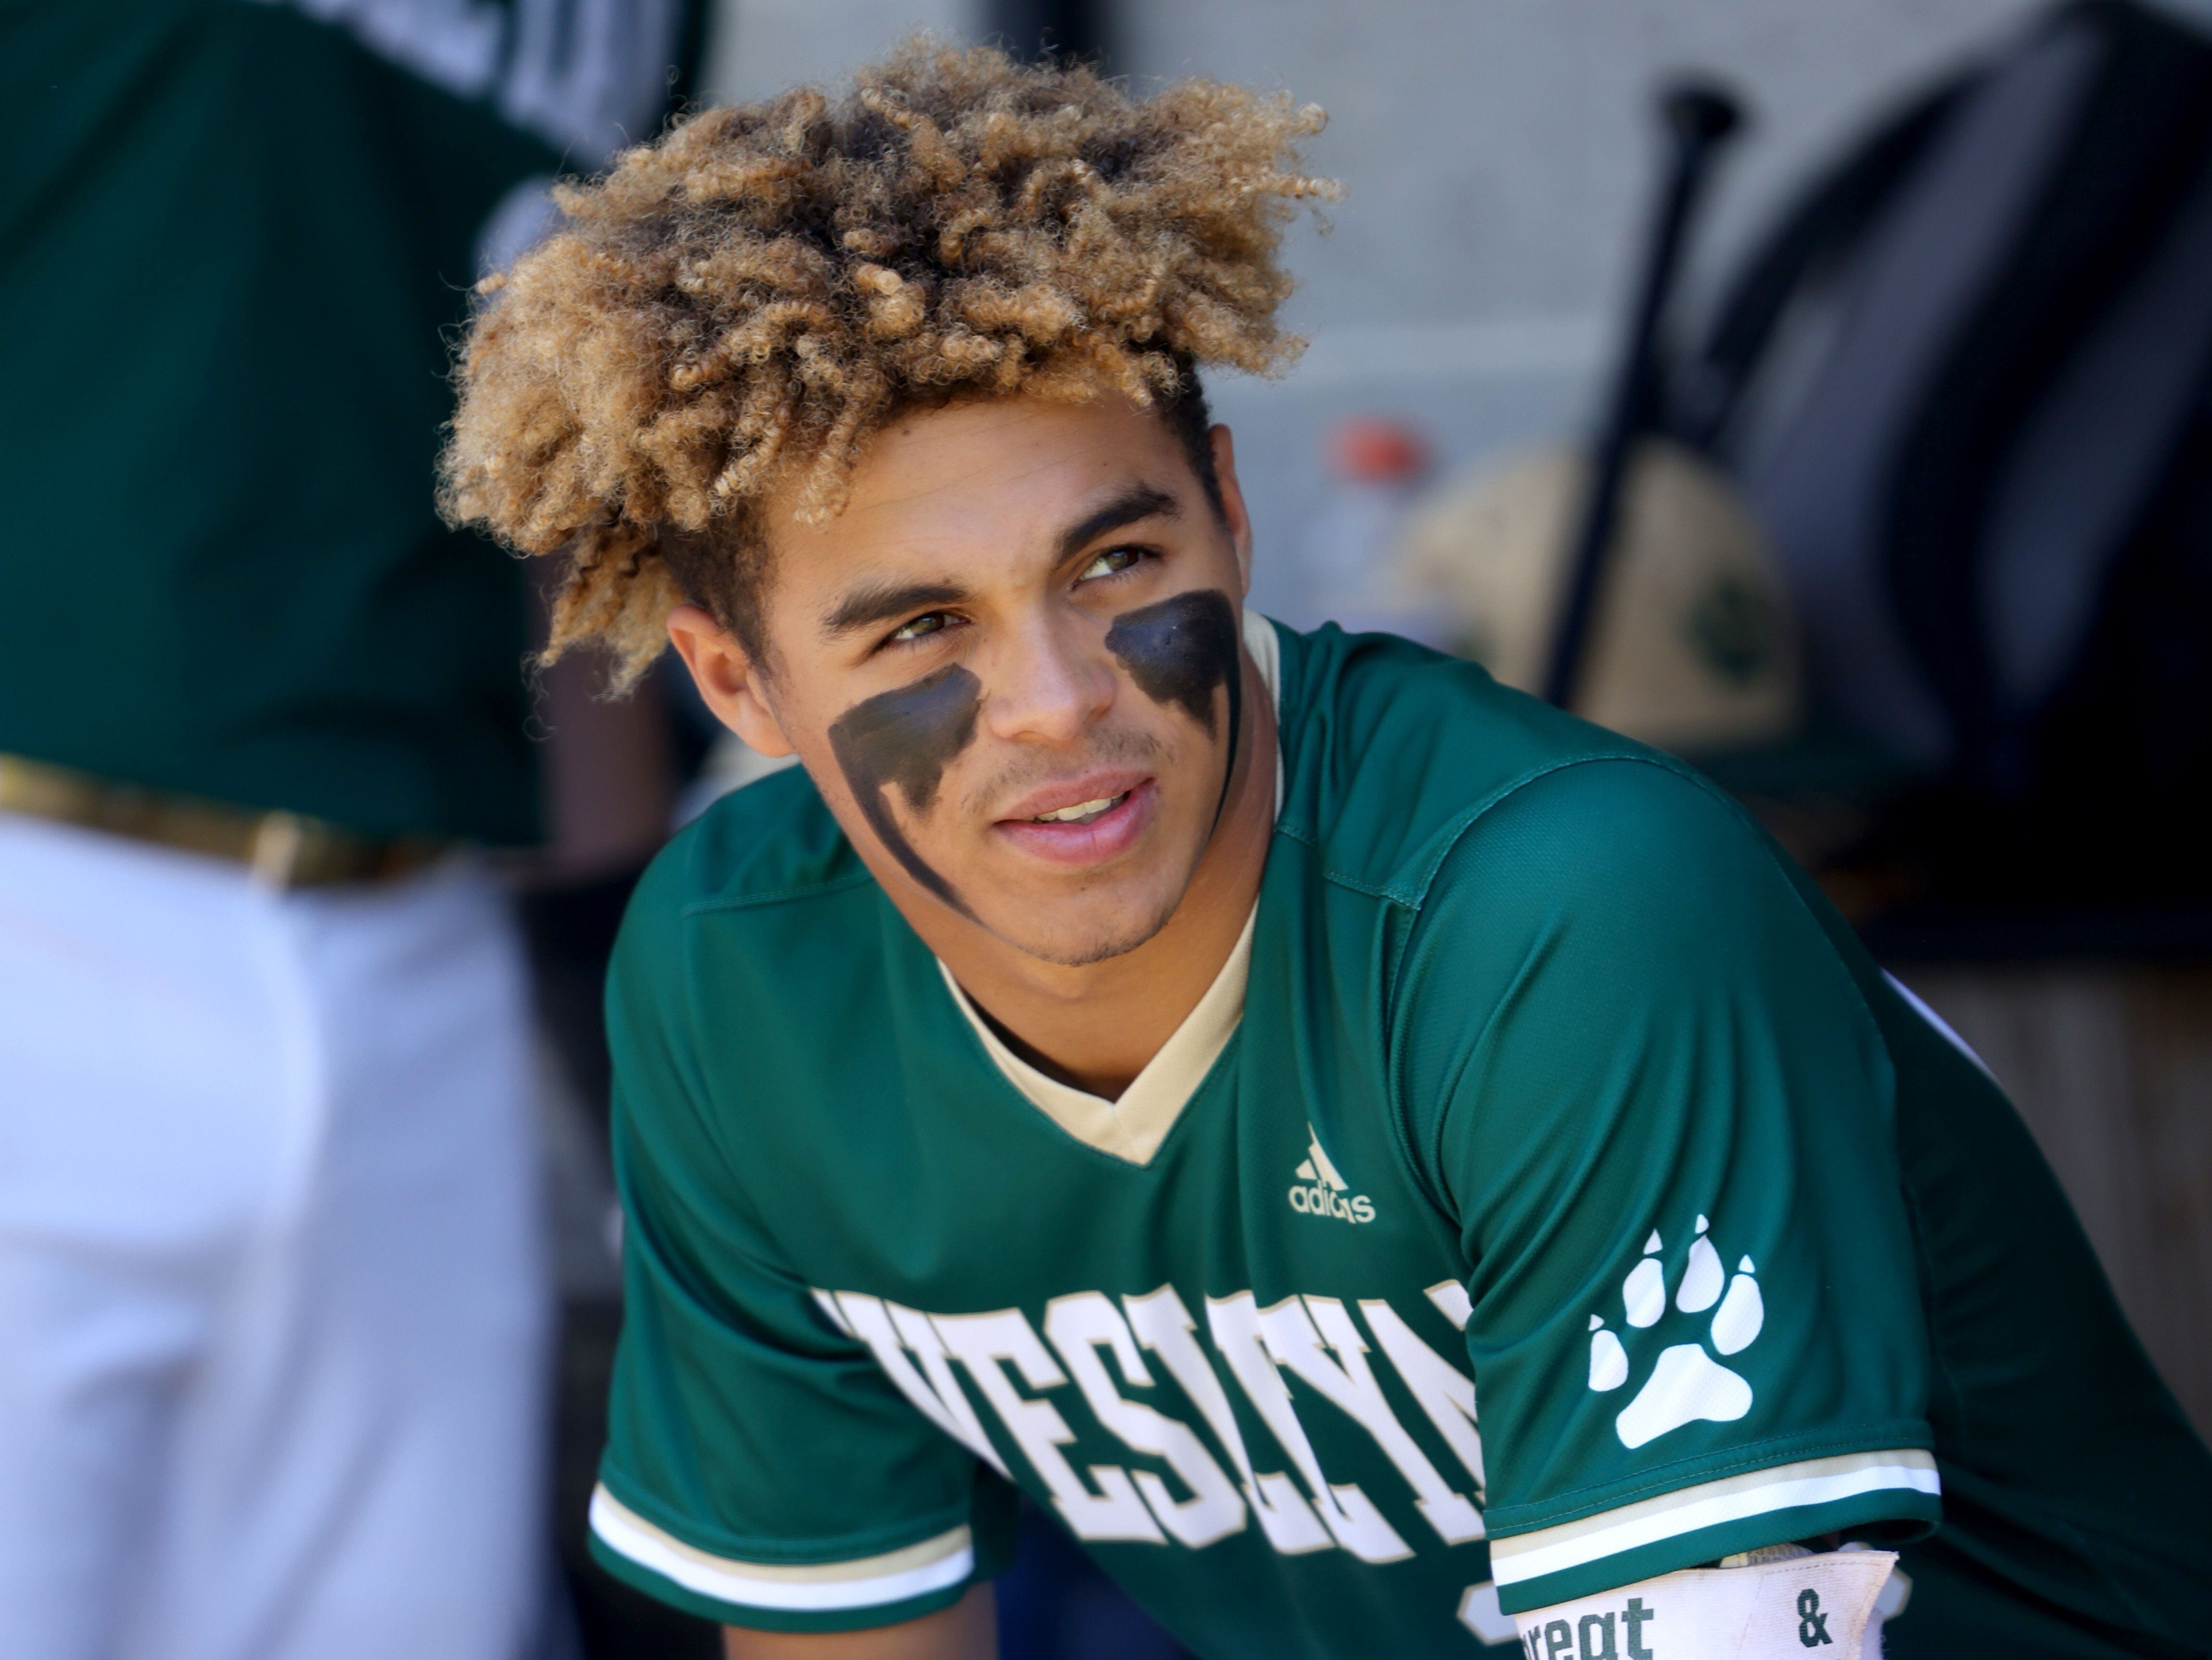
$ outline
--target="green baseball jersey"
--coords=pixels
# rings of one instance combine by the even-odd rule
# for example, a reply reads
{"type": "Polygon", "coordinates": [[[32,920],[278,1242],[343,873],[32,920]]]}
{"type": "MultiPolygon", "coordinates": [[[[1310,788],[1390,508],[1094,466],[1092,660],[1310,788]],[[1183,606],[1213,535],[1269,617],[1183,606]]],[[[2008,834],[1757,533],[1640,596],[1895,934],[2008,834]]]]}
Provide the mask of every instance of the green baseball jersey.
{"type": "Polygon", "coordinates": [[[0,1],[0,493],[9,502],[0,562],[0,750],[168,791],[314,814],[374,834],[425,832],[508,844],[536,839],[538,780],[527,731],[527,599],[520,563],[482,537],[443,527],[434,501],[434,462],[452,406],[450,338],[465,319],[479,255],[515,233],[532,179],[598,160],[656,128],[683,46],[674,30],[700,9],[676,0],[592,9],[539,0],[0,1]]]}
{"type": "MultiPolygon", "coordinates": [[[[1514,1641],[1510,1616],[1777,1542],[1837,1534],[1901,1546],[1916,1593],[1890,1631],[1891,1652],[2123,1655],[2200,1643],[2212,1541],[2212,1464],[2141,1356],[2047,1171],[1992,1081],[1873,966],[1814,890],[1729,801],[1692,772],[1401,642],[1248,629],[1279,697],[1279,816],[1251,924],[1208,995],[1120,1100],[1059,1085],[1012,1055],[886,899],[802,774],[787,773],[728,797],[665,852],[634,900],[609,988],[629,1301],[593,1540],[611,1571],[686,1608],[738,1626],[817,1631],[884,1624],[944,1606],[1007,1560],[1015,1487],[1031,1493],[1186,1645],[1208,1657],[1468,1652],[1514,1641]]],[[[1632,1657],[1681,1654],[1648,1619],[1623,1623],[1632,1657]]]]}
{"type": "MultiPolygon", "coordinates": [[[[534,837],[537,791],[525,724],[526,596],[516,562],[482,539],[442,528],[433,500],[433,459],[450,406],[445,335],[465,319],[477,228],[511,185],[556,165],[556,153],[480,102],[453,95],[295,7],[222,0],[144,0],[97,5],[0,3],[0,307],[40,325],[10,331],[0,351],[0,480],[17,508],[0,543],[0,749],[163,789],[310,812],[375,833],[427,831],[513,842],[534,837]],[[97,594],[104,650],[88,649],[85,606],[97,594]]],[[[399,30],[420,8],[389,8],[399,30]]]]}

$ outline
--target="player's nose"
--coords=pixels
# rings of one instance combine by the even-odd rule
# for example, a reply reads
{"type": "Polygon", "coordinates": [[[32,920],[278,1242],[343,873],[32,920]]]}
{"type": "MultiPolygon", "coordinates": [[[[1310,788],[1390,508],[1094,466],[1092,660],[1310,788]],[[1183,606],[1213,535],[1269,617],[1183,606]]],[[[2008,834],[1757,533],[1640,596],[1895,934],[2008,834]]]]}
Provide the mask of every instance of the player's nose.
{"type": "Polygon", "coordinates": [[[1111,707],[1116,683],[1102,644],[1079,618],[1032,616],[1003,637],[994,655],[983,718],[993,736],[1009,741],[1069,742],[1111,707]]]}

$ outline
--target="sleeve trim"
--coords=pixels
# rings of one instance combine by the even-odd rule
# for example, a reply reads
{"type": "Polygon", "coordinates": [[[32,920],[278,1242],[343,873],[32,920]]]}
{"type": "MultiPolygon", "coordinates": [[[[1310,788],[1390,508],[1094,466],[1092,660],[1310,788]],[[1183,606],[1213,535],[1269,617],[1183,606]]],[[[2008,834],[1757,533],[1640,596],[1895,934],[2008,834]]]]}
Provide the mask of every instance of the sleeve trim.
{"type": "Polygon", "coordinates": [[[1932,1456],[1924,1450],[1905,1449],[1851,1454],[1799,1462],[1694,1486],[1575,1521],[1510,1537],[1491,1539],[1490,1551],[1495,1580],[1500,1588],[1586,1566],[1598,1560],[1726,1523],[1777,1511],[1804,1509],[1888,1489],[1940,1497],[1940,1481],[1932,1456]]]}
{"type": "Polygon", "coordinates": [[[803,1612],[843,1610],[901,1602],[961,1584],[973,1576],[975,1562],[971,1530],[965,1523],[912,1546],[874,1556],[825,1564],[762,1564],[718,1557],[687,1544],[632,1511],[601,1485],[593,1493],[588,1514],[592,1531],[605,1547],[633,1563],[696,1595],[744,1607],[803,1612]]]}

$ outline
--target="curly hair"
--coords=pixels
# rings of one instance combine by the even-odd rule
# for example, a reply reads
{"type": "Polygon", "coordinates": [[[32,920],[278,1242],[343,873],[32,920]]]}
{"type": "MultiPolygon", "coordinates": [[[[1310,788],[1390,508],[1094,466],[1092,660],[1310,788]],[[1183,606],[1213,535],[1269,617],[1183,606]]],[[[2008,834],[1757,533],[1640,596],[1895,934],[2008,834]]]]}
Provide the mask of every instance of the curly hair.
{"type": "Polygon", "coordinates": [[[1278,373],[1303,345],[1274,322],[1291,285],[1275,255],[1299,198],[1334,196],[1334,184],[1298,173],[1297,144],[1323,125],[1319,109],[1221,84],[1188,81],[1141,100],[1088,69],[1020,66],[994,49],[957,50],[917,38],[857,76],[840,99],[803,87],[766,103],[708,109],[617,158],[604,179],[557,189],[565,225],[502,276],[488,278],[457,369],[460,401],[441,464],[441,506],[450,522],[480,526],[520,551],[566,556],[544,660],[581,642],[611,649],[619,692],[660,652],[668,610],[685,598],[705,605],[757,654],[757,611],[764,563],[757,507],[769,492],[793,486],[799,520],[814,523],[842,508],[850,469],[866,439],[904,410],[969,396],[1024,394],[1074,402],[1115,392],[1204,429],[1199,366],[1278,373]]]}

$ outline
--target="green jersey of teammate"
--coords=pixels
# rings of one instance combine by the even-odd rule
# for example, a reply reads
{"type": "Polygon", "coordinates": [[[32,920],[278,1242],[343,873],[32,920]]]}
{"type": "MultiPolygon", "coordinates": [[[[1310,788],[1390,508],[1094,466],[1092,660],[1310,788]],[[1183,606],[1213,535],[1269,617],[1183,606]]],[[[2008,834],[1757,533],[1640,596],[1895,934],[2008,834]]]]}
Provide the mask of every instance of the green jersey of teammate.
{"type": "MultiPolygon", "coordinates": [[[[1279,632],[1249,618],[1246,637],[1279,700],[1279,804],[1255,911],[1221,976],[1134,1085],[1110,1103],[1056,1081],[1019,1058],[905,923],[798,770],[729,797],[665,852],[633,904],[611,991],[629,1303],[594,1541],[610,1569],[665,1598],[731,1624],[801,1631],[880,1625],[946,1604],[1006,1560],[1012,1483],[1034,1494],[1186,1645],[1207,1657],[1440,1653],[1513,1639],[1510,1614],[1641,1582],[1775,1541],[1833,1535],[1901,1544],[1913,1600],[1888,1633],[1892,1654],[2137,1654],[2199,1641],[2212,1471],[2115,1310],[2051,1177],[1979,1067],[1875,968],[1814,890],[1697,775],[1401,642],[1279,632]]],[[[1621,1654],[1680,1654],[1639,1603],[1623,1602],[1621,1654]]]]}

